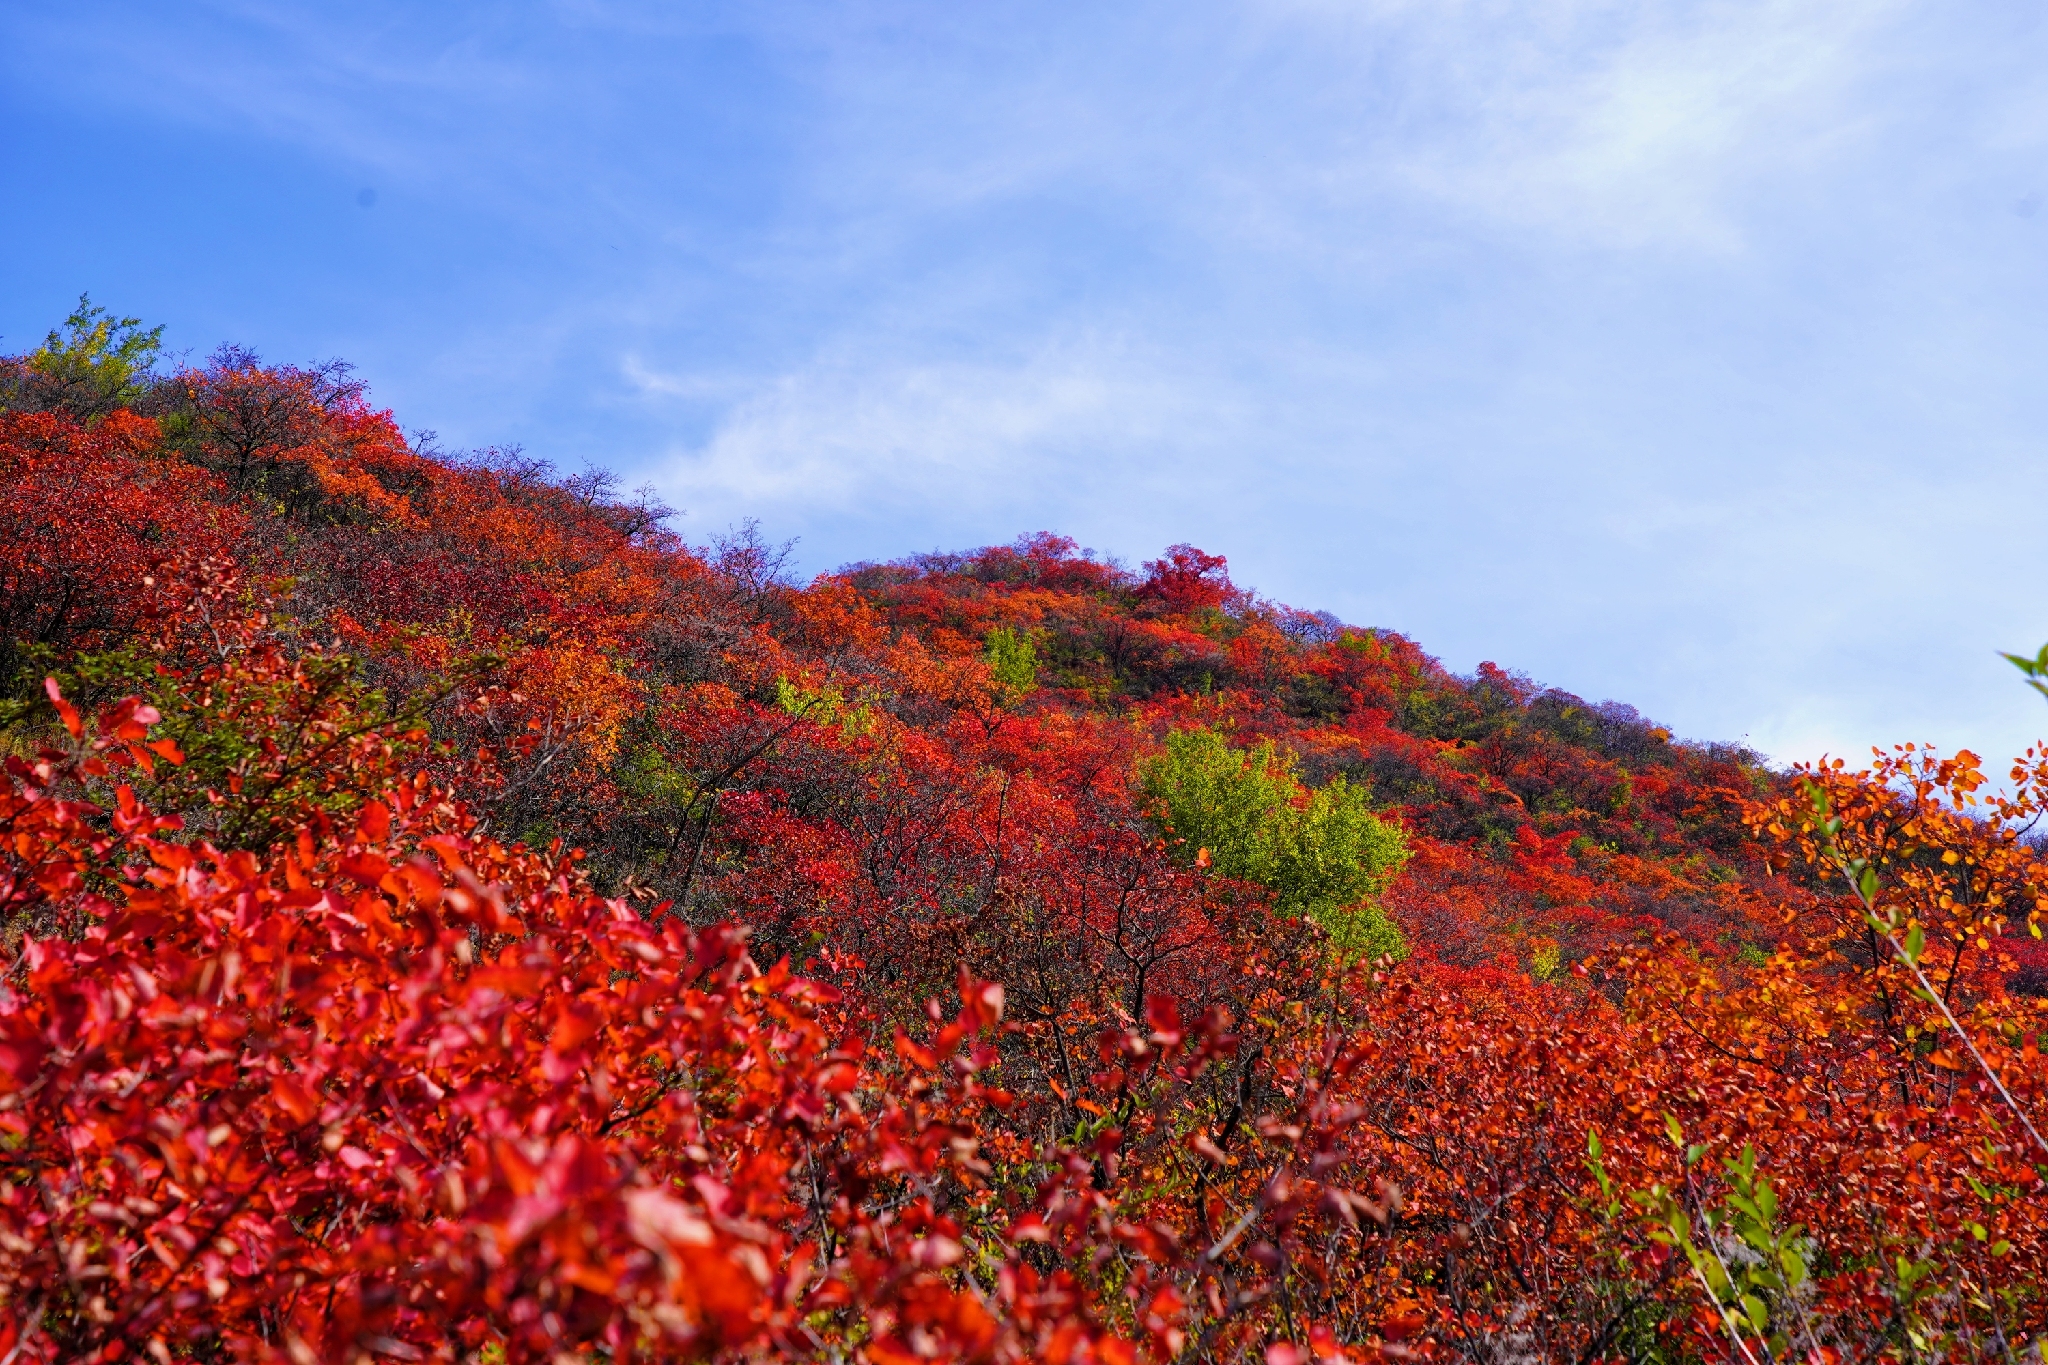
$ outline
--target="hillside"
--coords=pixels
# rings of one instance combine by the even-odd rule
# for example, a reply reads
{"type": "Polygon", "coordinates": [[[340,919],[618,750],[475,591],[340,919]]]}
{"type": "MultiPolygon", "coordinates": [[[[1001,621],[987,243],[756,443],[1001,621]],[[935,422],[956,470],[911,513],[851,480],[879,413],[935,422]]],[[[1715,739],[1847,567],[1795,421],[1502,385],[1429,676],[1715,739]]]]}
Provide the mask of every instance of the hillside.
{"type": "Polygon", "coordinates": [[[0,702],[6,984],[0,1008],[0,1347],[28,1359],[656,1359],[1071,1360],[2017,1358],[2048,1331],[2044,1027],[2048,958],[2031,932],[2048,876],[2027,840],[2048,760],[2029,754],[2004,799],[1979,801],[1979,760],[1899,749],[1874,770],[1774,771],[1741,748],[1682,742],[1621,703],[1591,704],[1490,664],[1456,677],[1409,638],[1266,602],[1190,545],[1130,571],[1051,534],[794,580],[751,526],[693,547],[655,496],[502,451],[450,455],[405,434],[341,365],[294,369],[227,348],[197,369],[156,368],[155,335],[82,307],[62,335],[0,365],[0,702]]]}

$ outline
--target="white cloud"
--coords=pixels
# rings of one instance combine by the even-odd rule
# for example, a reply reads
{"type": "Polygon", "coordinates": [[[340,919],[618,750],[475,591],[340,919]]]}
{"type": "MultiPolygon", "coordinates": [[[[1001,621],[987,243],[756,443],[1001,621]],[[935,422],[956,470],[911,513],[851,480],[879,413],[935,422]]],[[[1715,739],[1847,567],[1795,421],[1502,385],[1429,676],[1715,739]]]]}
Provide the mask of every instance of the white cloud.
{"type": "MultiPolygon", "coordinates": [[[[1183,454],[1189,430],[1217,413],[1213,399],[1192,411],[1187,386],[1116,339],[1084,336],[1046,346],[1013,362],[910,360],[841,355],[782,375],[735,399],[701,447],[673,451],[662,473],[667,489],[692,506],[745,512],[769,507],[797,518],[832,512],[869,517],[890,509],[968,514],[1009,505],[1055,506],[1089,497],[1109,475],[1119,484],[1143,483],[1146,460],[1169,447],[1183,454]]],[[[637,380],[646,392],[694,398],[704,390],[691,376],[662,376],[637,366],[637,380]]]]}
{"type": "Polygon", "coordinates": [[[1742,200],[1756,185],[1811,167],[1883,125],[1867,87],[1893,60],[1886,47],[1904,7],[1892,0],[1753,0],[1695,5],[1649,5],[1567,0],[1552,4],[1274,4],[1268,22],[1326,30],[1340,39],[1324,70],[1344,59],[1355,63],[1357,104],[1377,103],[1382,124],[1359,152],[1320,169],[1335,192],[1406,190],[1505,224],[1551,230],[1599,247],[1668,246],[1722,253],[1743,245],[1742,200]]]}

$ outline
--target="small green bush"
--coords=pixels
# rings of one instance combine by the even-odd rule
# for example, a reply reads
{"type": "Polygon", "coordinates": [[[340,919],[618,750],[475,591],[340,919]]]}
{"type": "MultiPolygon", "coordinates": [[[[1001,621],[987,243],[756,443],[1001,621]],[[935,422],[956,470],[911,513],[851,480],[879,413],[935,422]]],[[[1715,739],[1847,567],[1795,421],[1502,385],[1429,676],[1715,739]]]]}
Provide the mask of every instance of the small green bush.
{"type": "Polygon", "coordinates": [[[1406,956],[1402,935],[1376,901],[1409,856],[1403,833],[1370,813],[1365,793],[1339,777],[1317,791],[1306,790],[1293,774],[1291,759],[1279,755],[1268,740],[1249,750],[1235,747],[1213,729],[1195,728],[1170,733],[1164,752],[1139,764],[1138,781],[1156,822],[1174,841],[1176,855],[1192,865],[1206,849],[1211,867],[1219,874],[1268,887],[1277,914],[1308,917],[1323,927],[1344,957],[1406,956]]]}
{"type": "Polygon", "coordinates": [[[1008,627],[997,627],[988,632],[984,642],[984,656],[993,679],[1011,699],[1021,698],[1035,689],[1037,670],[1035,644],[1029,633],[1020,633],[1008,627]]]}

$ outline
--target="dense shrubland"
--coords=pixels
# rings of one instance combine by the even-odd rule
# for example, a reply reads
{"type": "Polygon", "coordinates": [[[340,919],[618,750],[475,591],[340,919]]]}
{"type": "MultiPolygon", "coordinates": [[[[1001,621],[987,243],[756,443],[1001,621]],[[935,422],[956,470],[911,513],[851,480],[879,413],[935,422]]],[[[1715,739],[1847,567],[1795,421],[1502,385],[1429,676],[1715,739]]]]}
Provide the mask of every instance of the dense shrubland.
{"type": "Polygon", "coordinates": [[[1456,678],[1406,638],[1263,602],[1190,546],[1132,572],[1053,536],[790,582],[783,555],[748,530],[693,548],[654,498],[501,451],[454,457],[402,432],[340,365],[295,370],[227,349],[195,369],[158,366],[155,333],[84,307],[44,348],[0,362],[0,918],[0,1349],[8,1360],[813,1358],[1101,1361],[2020,1359],[2048,1330],[2043,957],[2033,933],[2047,878],[2032,841],[2048,759],[2030,752],[1993,798],[1976,758],[1901,747],[1861,772],[1832,761],[1788,774],[1491,667],[1456,678]]]}

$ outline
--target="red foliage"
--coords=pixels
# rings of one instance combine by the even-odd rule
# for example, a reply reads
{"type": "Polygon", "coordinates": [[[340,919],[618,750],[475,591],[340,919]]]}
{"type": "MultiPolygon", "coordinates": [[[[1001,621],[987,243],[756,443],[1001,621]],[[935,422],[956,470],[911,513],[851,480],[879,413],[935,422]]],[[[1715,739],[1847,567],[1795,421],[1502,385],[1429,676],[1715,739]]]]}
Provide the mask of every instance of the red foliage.
{"type": "Polygon", "coordinates": [[[1221,608],[1237,594],[1227,575],[1227,562],[1223,556],[1209,554],[1190,545],[1182,544],[1169,547],[1163,559],[1146,563],[1147,576],[1137,591],[1141,600],[1157,602],[1165,611],[1178,613],[1221,608]]]}
{"type": "Polygon", "coordinates": [[[1223,558],[1181,545],[1133,575],[1052,535],[789,584],[752,534],[694,551],[663,530],[659,504],[508,456],[456,463],[412,447],[341,368],[273,369],[227,351],[108,413],[0,412],[0,652],[9,777],[0,794],[0,1350],[23,1359],[741,1359],[1088,1361],[1977,1356],[2034,1348],[2048,1323],[2047,1159],[2026,1126],[2048,1112],[2036,919],[2048,873],[2020,832],[2041,812],[2048,761],[2030,754],[2004,800],[1981,803],[1977,760],[1900,750],[1864,774],[1829,765],[1789,775],[1491,666],[1458,679],[1405,638],[1270,604],[1230,583],[1223,558]],[[1134,795],[1134,767],[1177,725],[1272,741],[1310,787],[1342,775],[1407,832],[1412,856],[1384,899],[1413,951],[1406,963],[1343,964],[1316,925],[1278,918],[1265,891],[1174,856],[1134,795]],[[1778,1212],[1743,1223],[1763,1178],[1778,1212]]]}
{"type": "MultiPolygon", "coordinates": [[[[997,1345],[997,1324],[938,1277],[945,1221],[915,1187],[948,1172],[978,1183],[969,1143],[941,1115],[988,1099],[974,1075],[993,1055],[973,1039],[998,1021],[1001,991],[962,979],[963,1012],[925,1048],[898,1042],[912,1066],[885,1090],[826,987],[752,965],[738,932],[656,923],[590,893],[568,860],[479,838],[470,816],[429,786],[400,778],[347,829],[314,818],[269,860],[172,839],[178,821],[150,816],[123,786],[107,816],[65,793],[78,781],[160,758],[141,745],[155,712],[126,703],[86,728],[59,698],[76,743],[31,765],[16,759],[0,816],[13,856],[9,916],[56,905],[69,930],[28,941],[20,980],[0,1003],[0,1053],[17,1087],[0,1115],[13,1179],[0,1190],[0,1270],[16,1322],[5,1342],[37,1356],[123,1344],[212,1342],[240,1357],[449,1356],[494,1341],[522,1357],[585,1342],[628,1355],[809,1348],[821,1313],[854,1313],[973,1355],[997,1345]],[[876,1188],[902,1191],[877,1211],[876,1188]]],[[[879,1329],[866,1349],[885,1358],[891,1333],[879,1329]]]]}
{"type": "Polygon", "coordinates": [[[121,409],[88,429],[62,414],[0,412],[0,671],[11,684],[27,647],[42,648],[53,658],[73,652],[149,642],[148,633],[175,597],[178,579],[206,560],[225,557],[247,523],[240,511],[210,502],[210,478],[158,454],[156,423],[121,409]]]}

